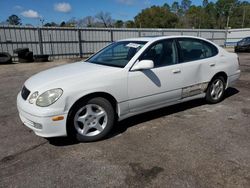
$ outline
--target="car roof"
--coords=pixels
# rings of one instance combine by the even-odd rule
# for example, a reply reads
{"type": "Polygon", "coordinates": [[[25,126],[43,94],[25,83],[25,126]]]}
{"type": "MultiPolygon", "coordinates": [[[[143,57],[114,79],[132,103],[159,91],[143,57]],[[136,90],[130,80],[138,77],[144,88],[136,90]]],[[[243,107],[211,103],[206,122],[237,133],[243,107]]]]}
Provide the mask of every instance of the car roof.
{"type": "Polygon", "coordinates": [[[173,35],[169,36],[148,36],[133,38],[123,39],[118,41],[139,41],[152,42],[164,39],[179,38],[192,38],[197,39],[206,40],[206,39],[198,37],[193,36],[177,35],[173,35]]]}

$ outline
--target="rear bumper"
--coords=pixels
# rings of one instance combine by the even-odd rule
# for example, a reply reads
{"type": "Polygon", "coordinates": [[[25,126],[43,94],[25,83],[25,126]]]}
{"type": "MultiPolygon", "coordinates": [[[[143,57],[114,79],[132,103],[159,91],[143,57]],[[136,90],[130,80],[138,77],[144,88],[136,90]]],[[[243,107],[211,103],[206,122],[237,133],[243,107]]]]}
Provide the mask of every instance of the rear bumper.
{"type": "Polygon", "coordinates": [[[55,116],[44,116],[33,115],[32,113],[32,109],[28,112],[23,109],[21,104],[24,102],[19,100],[24,100],[20,97],[18,97],[17,100],[17,106],[19,114],[19,116],[24,125],[33,130],[36,135],[43,137],[52,137],[65,136],[67,135],[66,126],[67,113],[65,114],[60,114],[60,116],[64,116],[64,119],[59,121],[53,121],[51,118],[55,116]]]}
{"type": "Polygon", "coordinates": [[[229,87],[233,86],[238,79],[239,79],[241,71],[239,70],[237,70],[236,73],[228,77],[228,80],[227,87],[229,87]]]}

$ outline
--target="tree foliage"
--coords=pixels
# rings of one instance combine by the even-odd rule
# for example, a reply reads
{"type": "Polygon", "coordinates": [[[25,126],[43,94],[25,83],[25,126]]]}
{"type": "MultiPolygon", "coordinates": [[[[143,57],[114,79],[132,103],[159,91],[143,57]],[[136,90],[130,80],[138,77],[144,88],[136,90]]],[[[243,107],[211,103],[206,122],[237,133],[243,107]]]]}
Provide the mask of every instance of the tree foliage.
{"type": "Polygon", "coordinates": [[[121,20],[117,20],[114,24],[114,25],[116,28],[120,28],[124,27],[124,22],[121,20]]]}
{"type": "Polygon", "coordinates": [[[153,6],[149,8],[143,10],[135,16],[136,27],[140,27],[167,28],[171,27],[182,28],[192,28],[223,29],[227,27],[227,26],[233,28],[250,27],[250,3],[245,1],[233,0],[219,0],[215,3],[211,1],[207,0],[203,0],[202,5],[198,6],[196,5],[192,5],[192,0],[183,0],[180,2],[175,0],[170,6],[166,3],[162,6],[153,6]]]}
{"type": "Polygon", "coordinates": [[[9,16],[7,20],[5,21],[10,25],[22,25],[21,20],[18,16],[13,14],[14,15],[9,16]]]}
{"type": "Polygon", "coordinates": [[[57,23],[53,22],[48,22],[46,23],[42,26],[49,27],[57,27],[59,25],[57,23]]]}
{"type": "Polygon", "coordinates": [[[142,10],[135,18],[135,23],[136,27],[145,28],[168,28],[175,27],[178,21],[178,19],[176,15],[168,10],[168,8],[166,8],[166,6],[159,7],[161,6],[152,6],[152,7],[142,10]]]}

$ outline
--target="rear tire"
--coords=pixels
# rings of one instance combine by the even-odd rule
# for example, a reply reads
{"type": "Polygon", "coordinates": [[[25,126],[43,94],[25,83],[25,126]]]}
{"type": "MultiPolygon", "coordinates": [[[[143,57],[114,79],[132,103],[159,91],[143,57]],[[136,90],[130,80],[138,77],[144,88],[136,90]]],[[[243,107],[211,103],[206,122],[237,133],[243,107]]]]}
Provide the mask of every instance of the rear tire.
{"type": "Polygon", "coordinates": [[[29,48],[18,48],[14,50],[13,51],[13,52],[19,54],[17,55],[21,54],[20,55],[27,53],[25,52],[29,52],[29,48]]]}
{"type": "Polygon", "coordinates": [[[213,78],[209,84],[207,89],[206,96],[206,101],[209,103],[214,104],[219,102],[222,101],[223,97],[224,97],[225,89],[226,85],[225,80],[222,76],[218,76],[218,77],[213,78]]]}
{"type": "Polygon", "coordinates": [[[34,61],[37,62],[48,62],[49,55],[34,55],[34,61]]]}
{"type": "Polygon", "coordinates": [[[115,113],[113,108],[111,104],[107,99],[99,97],[98,97],[82,101],[75,105],[69,114],[69,117],[67,121],[67,129],[68,135],[75,138],[81,142],[90,142],[99,140],[103,138],[108,135],[114,124],[115,118],[115,113]]]}
{"type": "Polygon", "coordinates": [[[0,55],[0,64],[5,64],[12,63],[12,58],[10,54],[6,52],[1,52],[0,55]]]}
{"type": "Polygon", "coordinates": [[[27,52],[22,56],[21,57],[18,53],[18,59],[20,63],[34,62],[32,61],[34,61],[33,56],[33,52],[27,52]]]}

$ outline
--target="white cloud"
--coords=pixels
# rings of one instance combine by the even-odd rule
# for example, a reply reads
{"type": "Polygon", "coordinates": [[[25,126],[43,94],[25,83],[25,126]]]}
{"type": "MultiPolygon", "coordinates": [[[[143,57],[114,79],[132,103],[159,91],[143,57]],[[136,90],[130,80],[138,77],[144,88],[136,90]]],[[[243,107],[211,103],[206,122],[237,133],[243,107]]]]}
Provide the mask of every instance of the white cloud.
{"type": "Polygon", "coordinates": [[[128,5],[132,5],[136,2],[133,2],[136,0],[117,0],[117,2],[123,4],[128,5]]]}
{"type": "Polygon", "coordinates": [[[29,9],[31,10],[24,11],[20,14],[23,16],[29,18],[41,18],[41,16],[37,13],[39,12],[29,9]]]}
{"type": "Polygon", "coordinates": [[[17,5],[13,7],[13,9],[18,11],[23,10],[23,7],[19,5],[17,5]]]}
{"type": "Polygon", "coordinates": [[[56,3],[54,6],[54,10],[60,12],[67,13],[71,11],[71,9],[72,9],[70,4],[68,3],[63,2],[61,3],[56,3]]]}

